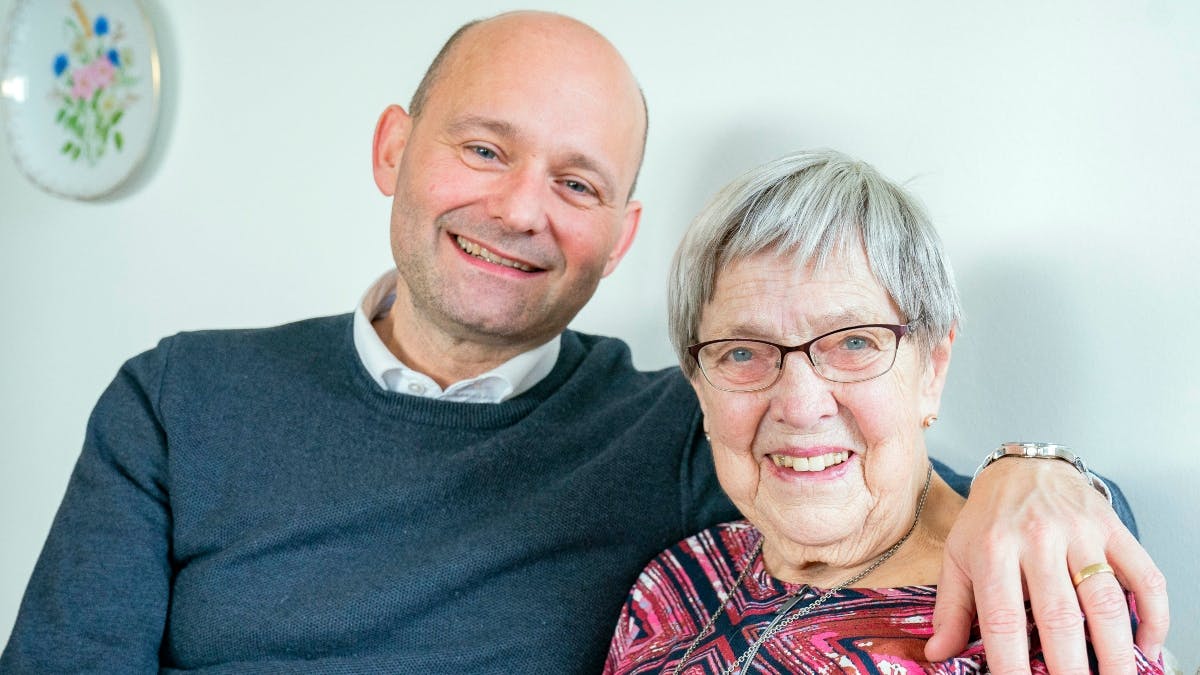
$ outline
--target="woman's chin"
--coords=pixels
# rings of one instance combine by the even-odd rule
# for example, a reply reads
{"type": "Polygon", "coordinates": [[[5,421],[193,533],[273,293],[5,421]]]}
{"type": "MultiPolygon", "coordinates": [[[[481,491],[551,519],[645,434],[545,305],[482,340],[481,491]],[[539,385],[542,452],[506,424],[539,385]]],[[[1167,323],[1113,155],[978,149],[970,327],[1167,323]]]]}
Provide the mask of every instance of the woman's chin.
{"type": "MultiPolygon", "coordinates": [[[[836,548],[841,549],[853,546],[862,537],[866,514],[857,501],[844,501],[838,505],[826,503],[773,510],[769,513],[758,513],[764,522],[753,522],[767,536],[767,545],[776,547],[780,551],[807,549],[836,548]]],[[[821,558],[815,551],[807,552],[821,558]]]]}
{"type": "Polygon", "coordinates": [[[783,548],[802,547],[843,547],[860,535],[870,509],[871,500],[862,481],[858,455],[852,452],[848,460],[818,471],[797,471],[792,468],[779,466],[768,456],[762,460],[761,483],[757,492],[759,505],[756,516],[766,522],[752,522],[767,534],[786,539],[776,543],[783,548]]]}

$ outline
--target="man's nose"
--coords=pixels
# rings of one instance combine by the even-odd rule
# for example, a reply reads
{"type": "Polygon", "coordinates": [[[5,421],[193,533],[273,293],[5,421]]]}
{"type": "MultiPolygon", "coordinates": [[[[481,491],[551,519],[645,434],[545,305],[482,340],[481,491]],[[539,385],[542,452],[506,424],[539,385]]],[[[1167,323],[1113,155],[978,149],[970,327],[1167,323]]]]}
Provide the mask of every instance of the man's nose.
{"type": "Polygon", "coordinates": [[[551,186],[544,173],[533,166],[515,168],[505,173],[495,186],[496,190],[490,201],[490,216],[500,221],[512,231],[535,233],[545,229],[548,223],[547,201],[551,196],[551,186]]]}
{"type": "Polygon", "coordinates": [[[833,393],[833,384],[816,373],[809,358],[803,352],[793,352],[785,356],[779,378],[769,391],[772,397],[771,411],[777,422],[800,431],[813,429],[824,420],[837,415],[838,403],[833,393]]]}

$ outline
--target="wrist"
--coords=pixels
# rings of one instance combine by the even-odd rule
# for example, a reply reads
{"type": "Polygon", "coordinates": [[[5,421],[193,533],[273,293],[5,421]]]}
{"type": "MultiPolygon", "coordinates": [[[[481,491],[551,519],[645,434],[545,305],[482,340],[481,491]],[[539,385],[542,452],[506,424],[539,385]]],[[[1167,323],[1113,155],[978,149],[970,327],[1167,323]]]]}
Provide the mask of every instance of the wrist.
{"type": "Polygon", "coordinates": [[[1067,447],[1058,444],[1034,442],[1005,442],[985,457],[972,476],[972,486],[982,471],[999,460],[1011,457],[1029,459],[1058,460],[1072,465],[1089,486],[1099,492],[1112,506],[1112,494],[1106,483],[1088,469],[1085,460],[1067,447]]]}

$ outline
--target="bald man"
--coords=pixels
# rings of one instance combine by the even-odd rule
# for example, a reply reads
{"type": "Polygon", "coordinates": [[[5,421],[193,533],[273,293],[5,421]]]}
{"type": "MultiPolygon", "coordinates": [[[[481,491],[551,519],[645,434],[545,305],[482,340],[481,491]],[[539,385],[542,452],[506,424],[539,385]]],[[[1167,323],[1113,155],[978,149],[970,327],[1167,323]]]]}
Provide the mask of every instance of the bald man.
{"type": "MultiPolygon", "coordinates": [[[[432,64],[407,110],[391,105],[378,120],[373,147],[374,182],[392,200],[391,243],[396,266],[369,289],[354,313],[266,329],[178,334],[126,363],[95,408],[78,463],[0,664],[3,672],[588,673],[599,670],[619,606],[642,564],[661,549],[704,527],[737,516],[717,487],[691,389],[676,369],[647,373],[634,370],[623,342],[566,330],[566,326],[629,249],[643,209],[632,196],[644,146],[647,115],[637,83],[615,48],[587,25],[549,13],[519,12],[468,25],[453,36],[432,64]]],[[[1102,500],[1066,464],[1011,461],[982,480],[957,537],[1004,553],[984,560],[968,546],[957,547],[946,649],[963,640],[970,623],[970,575],[981,586],[1020,592],[1020,534],[1029,522],[1052,535],[1072,527],[1081,544],[1116,558],[1154,569],[1102,500]],[[1056,506],[1003,487],[1015,471],[1051,486],[1056,506]],[[1012,514],[998,528],[988,512],[1012,514]]],[[[1061,623],[1064,662],[1078,666],[1083,626],[1061,623]]],[[[993,638],[1014,664],[1024,663],[1016,636],[998,630],[993,638]]],[[[1052,567],[1062,551],[1039,549],[1052,567]]]]}

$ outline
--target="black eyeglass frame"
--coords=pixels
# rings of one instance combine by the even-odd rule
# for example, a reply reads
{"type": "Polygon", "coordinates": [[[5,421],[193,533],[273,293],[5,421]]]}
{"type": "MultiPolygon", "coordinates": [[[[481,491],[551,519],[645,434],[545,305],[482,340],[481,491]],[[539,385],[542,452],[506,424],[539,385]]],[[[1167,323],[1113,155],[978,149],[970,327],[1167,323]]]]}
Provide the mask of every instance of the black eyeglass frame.
{"type": "Polygon", "coordinates": [[[692,357],[706,382],[715,389],[735,393],[745,393],[765,390],[774,385],[782,374],[787,355],[793,352],[802,352],[807,357],[814,373],[827,381],[846,384],[868,381],[880,377],[890,371],[894,365],[901,338],[912,333],[915,320],[905,324],[861,324],[838,329],[815,337],[807,342],[797,346],[787,346],[765,340],[748,338],[723,338],[706,341],[689,346],[686,351],[692,357]],[[813,360],[810,350],[811,346],[822,339],[834,334],[863,328],[887,328],[896,335],[896,348],[892,354],[892,361],[885,370],[874,376],[860,380],[845,381],[835,380],[824,376],[813,360]],[[754,389],[725,389],[713,383],[706,372],[699,358],[700,351],[706,346],[725,342],[752,342],[776,347],[780,355],[774,378],[769,383],[754,389]]]}

